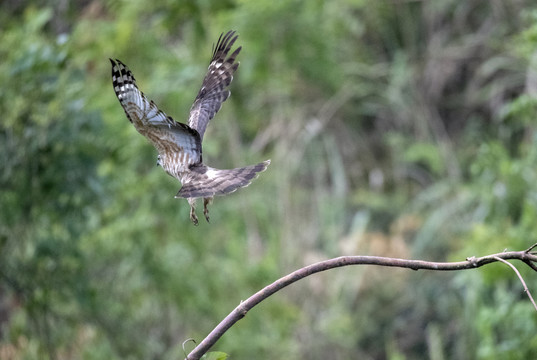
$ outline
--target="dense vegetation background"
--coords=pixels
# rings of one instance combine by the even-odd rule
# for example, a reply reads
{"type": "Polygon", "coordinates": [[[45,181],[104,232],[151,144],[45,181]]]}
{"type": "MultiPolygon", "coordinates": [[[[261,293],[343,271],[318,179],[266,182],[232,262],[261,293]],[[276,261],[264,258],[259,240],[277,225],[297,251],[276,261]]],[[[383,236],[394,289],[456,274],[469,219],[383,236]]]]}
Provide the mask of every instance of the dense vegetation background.
{"type": "MultiPolygon", "coordinates": [[[[191,337],[200,341],[238,302],[286,273],[319,260],[342,255],[365,254],[448,261],[510,249],[522,250],[537,241],[537,4],[533,1],[474,0],[388,1],[335,0],[331,1],[229,0],[225,1],[113,0],[39,1],[3,0],[0,8],[0,359],[183,359],[182,342],[191,337]],[[232,85],[232,94],[209,128],[204,145],[204,157],[212,166],[230,167],[272,158],[271,167],[249,188],[215,201],[210,224],[191,225],[186,201],[172,199],[180,184],[155,166],[156,151],[128,122],[112,90],[109,57],[119,58],[131,67],[142,90],[175,120],[184,121],[210,59],[211,48],[221,31],[238,30],[241,65],[232,85]]],[[[318,275],[283,291],[255,309],[224,336],[215,347],[237,359],[527,359],[537,354],[537,317],[511,270],[500,263],[477,270],[455,273],[416,272],[370,267],[345,268],[318,275]]],[[[531,290],[537,292],[537,276],[521,268],[531,290]]]]}

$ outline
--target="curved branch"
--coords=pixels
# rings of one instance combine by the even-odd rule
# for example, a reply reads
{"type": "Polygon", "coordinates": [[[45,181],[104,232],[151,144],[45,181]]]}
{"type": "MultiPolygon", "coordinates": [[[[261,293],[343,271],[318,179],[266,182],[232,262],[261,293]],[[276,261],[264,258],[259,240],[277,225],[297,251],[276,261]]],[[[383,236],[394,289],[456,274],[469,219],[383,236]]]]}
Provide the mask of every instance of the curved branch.
{"type": "Polygon", "coordinates": [[[474,269],[493,262],[504,260],[514,259],[522,261],[536,271],[537,255],[530,252],[537,244],[526,250],[505,252],[479,257],[470,257],[460,262],[431,262],[419,260],[410,260],[373,256],[344,256],[319,262],[305,267],[295,271],[267,286],[239,304],[221,323],[217,325],[205,339],[188,354],[186,360],[199,360],[233,324],[242,318],[256,305],[278,291],[295,282],[313,274],[335,268],[353,265],[375,265],[393,267],[408,268],[414,270],[426,270],[449,271],[474,269]]]}
{"type": "Polygon", "coordinates": [[[503,259],[496,257],[495,258],[495,259],[509,266],[515,273],[518,277],[522,284],[525,292],[529,298],[536,311],[537,311],[537,305],[534,300],[522,276],[516,267],[507,261],[503,259]]]}

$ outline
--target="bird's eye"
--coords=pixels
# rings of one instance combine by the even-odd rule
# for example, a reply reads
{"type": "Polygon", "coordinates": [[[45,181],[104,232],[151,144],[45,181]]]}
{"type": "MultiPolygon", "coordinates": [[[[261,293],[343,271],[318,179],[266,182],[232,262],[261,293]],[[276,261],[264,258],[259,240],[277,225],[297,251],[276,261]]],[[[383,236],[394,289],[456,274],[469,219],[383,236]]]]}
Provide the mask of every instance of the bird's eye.
{"type": "Polygon", "coordinates": [[[161,158],[159,154],[157,157],[157,161],[156,165],[159,166],[161,166],[161,158]]]}

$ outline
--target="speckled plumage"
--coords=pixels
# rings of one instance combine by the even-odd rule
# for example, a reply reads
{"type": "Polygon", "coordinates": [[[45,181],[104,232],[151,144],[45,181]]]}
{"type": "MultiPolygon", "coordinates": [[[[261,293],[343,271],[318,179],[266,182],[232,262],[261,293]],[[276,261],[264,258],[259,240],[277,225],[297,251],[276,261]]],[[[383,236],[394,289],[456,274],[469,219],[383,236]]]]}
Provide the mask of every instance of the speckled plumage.
{"type": "Polygon", "coordinates": [[[252,180],[270,164],[270,160],[246,167],[226,170],[214,169],[204,164],[202,160],[202,140],[209,121],[213,118],[230,94],[228,88],[239,65],[235,60],[241,50],[240,46],[228,56],[237,37],[233,31],[221,35],[214,49],[213,55],[206,75],[189,114],[188,125],[174,120],[163,112],[138,89],[134,76],[127,66],[120,61],[110,59],[112,66],[112,78],[114,90],[129,120],[140,134],[144,135],[154,145],[158,152],[158,164],[170,175],[176,178],[182,183],[182,187],[175,197],[187,199],[191,207],[190,218],[197,226],[198,220],[195,211],[195,198],[204,198],[204,215],[209,222],[208,205],[216,195],[225,195],[250,184],[252,180]]]}

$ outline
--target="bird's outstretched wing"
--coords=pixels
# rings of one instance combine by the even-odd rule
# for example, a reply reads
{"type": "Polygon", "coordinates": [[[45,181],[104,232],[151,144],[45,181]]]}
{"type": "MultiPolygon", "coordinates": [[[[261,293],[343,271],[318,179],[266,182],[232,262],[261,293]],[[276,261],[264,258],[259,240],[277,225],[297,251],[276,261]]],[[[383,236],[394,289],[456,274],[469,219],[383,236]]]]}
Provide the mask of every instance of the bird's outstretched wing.
{"type": "Polygon", "coordinates": [[[231,92],[227,89],[233,79],[233,75],[239,65],[235,60],[242,47],[238,47],[232,54],[228,56],[229,51],[238,37],[233,30],[221,35],[214,49],[213,55],[206,75],[196,98],[190,110],[188,125],[192,128],[197,130],[202,140],[209,121],[216,115],[222,104],[229,96],[231,92]]]}
{"type": "Polygon", "coordinates": [[[183,185],[177,194],[176,198],[180,197],[185,198],[212,197],[218,195],[223,195],[231,193],[242,187],[248,186],[258,175],[258,173],[265,171],[271,160],[267,160],[258,164],[244,167],[226,170],[215,169],[202,164],[191,167],[191,171],[183,181],[183,185]]]}
{"type": "Polygon", "coordinates": [[[185,124],[175,121],[159,109],[153,101],[149,101],[142,92],[138,89],[134,76],[127,66],[120,61],[110,59],[112,66],[112,77],[114,90],[118,99],[131,123],[135,126],[136,130],[150,140],[160,154],[174,154],[181,161],[184,166],[200,163],[202,151],[200,134],[196,130],[185,124]]]}

